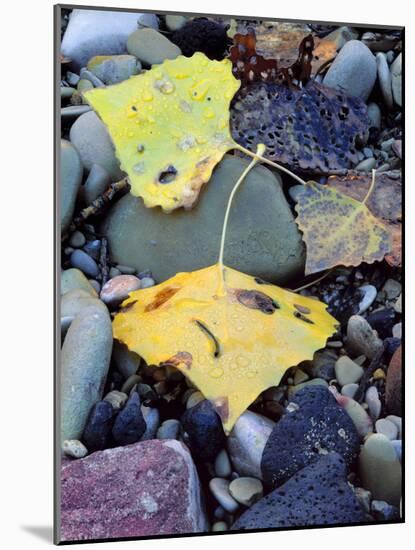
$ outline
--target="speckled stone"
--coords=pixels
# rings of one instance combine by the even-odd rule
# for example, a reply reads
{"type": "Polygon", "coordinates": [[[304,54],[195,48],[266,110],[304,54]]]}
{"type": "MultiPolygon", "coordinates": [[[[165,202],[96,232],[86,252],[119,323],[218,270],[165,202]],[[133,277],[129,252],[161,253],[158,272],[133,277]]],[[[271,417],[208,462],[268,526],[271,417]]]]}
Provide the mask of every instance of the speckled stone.
{"type": "Polygon", "coordinates": [[[355,427],[350,417],[337,402],[331,392],[322,387],[308,387],[300,391],[293,396],[285,414],[277,423],[270,435],[263,452],[261,463],[261,469],[264,482],[267,487],[274,488],[282,484],[299,470],[316,460],[320,456],[336,450],[345,460],[349,467],[356,459],[359,449],[359,437],[355,427]]]}
{"type": "Polygon", "coordinates": [[[316,461],[299,471],[278,489],[276,489],[260,500],[238,518],[231,528],[232,530],[282,528],[298,526],[302,527],[316,525],[330,525],[365,522],[369,519],[346,480],[346,465],[343,459],[336,453],[318,456],[316,461]]]}
{"type": "Polygon", "coordinates": [[[78,541],[96,539],[106,539],[206,532],[209,528],[204,508],[198,475],[190,454],[185,446],[177,441],[150,440],[125,447],[120,447],[96,452],[83,459],[66,462],[61,468],[61,541],[78,541]]]}

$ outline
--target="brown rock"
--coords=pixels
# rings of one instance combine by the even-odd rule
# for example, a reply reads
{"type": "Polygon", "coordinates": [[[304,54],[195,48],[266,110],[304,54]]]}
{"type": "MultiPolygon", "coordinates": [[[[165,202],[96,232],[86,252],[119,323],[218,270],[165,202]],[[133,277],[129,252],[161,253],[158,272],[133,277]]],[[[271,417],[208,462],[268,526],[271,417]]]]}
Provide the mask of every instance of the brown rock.
{"type": "Polygon", "coordinates": [[[388,368],[386,381],[385,396],[386,404],[389,412],[398,416],[402,416],[402,354],[401,347],[400,345],[393,355],[388,368]]]}

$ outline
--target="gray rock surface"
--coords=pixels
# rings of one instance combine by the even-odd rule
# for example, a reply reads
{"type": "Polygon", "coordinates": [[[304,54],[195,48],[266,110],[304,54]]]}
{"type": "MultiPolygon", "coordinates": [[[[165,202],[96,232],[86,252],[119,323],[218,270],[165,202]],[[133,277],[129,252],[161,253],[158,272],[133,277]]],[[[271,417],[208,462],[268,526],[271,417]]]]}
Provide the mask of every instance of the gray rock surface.
{"type": "Polygon", "coordinates": [[[392,84],[393,97],[395,102],[398,106],[402,107],[402,54],[399,54],[395,60],[392,64],[390,70],[391,70],[392,84]]]}
{"type": "Polygon", "coordinates": [[[96,55],[108,55],[121,54],[126,52],[127,37],[142,24],[148,25],[158,28],[158,22],[156,16],[149,14],[144,14],[129,12],[96,10],[74,9],[72,13],[62,41],[61,50],[63,54],[71,59],[71,67],[78,72],[81,67],[86,66],[89,60],[96,55]]]}
{"type": "Polygon", "coordinates": [[[83,172],[83,167],[78,153],[74,146],[67,140],[61,140],[60,173],[60,209],[61,231],[63,232],[69,227],[73,214],[78,190],[81,183],[83,172]]]}
{"type": "Polygon", "coordinates": [[[166,59],[174,59],[181,54],[180,48],[171,42],[167,37],[153,29],[149,28],[142,29],[139,29],[134,32],[128,37],[127,46],[128,52],[136,57],[141,61],[149,65],[162,63],[166,59]]]}
{"type": "Polygon", "coordinates": [[[375,83],[376,77],[376,60],[369,48],[359,40],[351,40],[345,44],[328,71],[323,81],[324,85],[338,89],[348,95],[358,97],[366,101],[370,94],[375,83]]]}
{"type": "MultiPolygon", "coordinates": [[[[145,267],[151,270],[156,281],[161,282],[181,271],[191,271],[217,263],[223,218],[229,193],[249,161],[227,155],[217,168],[202,194],[198,204],[190,211],[178,210],[166,215],[158,208],[146,209],[141,199],[128,195],[122,198],[111,210],[101,230],[108,237],[112,261],[133,266],[139,271],[145,267]]],[[[264,167],[258,166],[250,172],[235,197],[230,216],[224,259],[226,265],[268,281],[281,283],[292,279],[303,272],[304,262],[304,245],[288,204],[280,187],[280,178],[264,167]]]]}
{"type": "Polygon", "coordinates": [[[109,366],[112,347],[112,328],[109,313],[102,308],[91,306],[82,310],[70,326],[62,348],[61,359],[61,440],[80,439],[91,407],[101,398],[109,366]]]}
{"type": "Polygon", "coordinates": [[[113,181],[120,180],[123,176],[119,163],[115,155],[115,150],[107,129],[105,125],[93,111],[90,111],[80,115],[70,129],[70,140],[78,152],[81,159],[82,163],[87,171],[91,170],[93,164],[98,164],[107,171],[113,181]]]}
{"type": "Polygon", "coordinates": [[[126,55],[106,56],[98,55],[89,60],[87,68],[106,85],[112,85],[123,81],[134,75],[138,74],[141,69],[141,65],[134,55],[126,55]]]}

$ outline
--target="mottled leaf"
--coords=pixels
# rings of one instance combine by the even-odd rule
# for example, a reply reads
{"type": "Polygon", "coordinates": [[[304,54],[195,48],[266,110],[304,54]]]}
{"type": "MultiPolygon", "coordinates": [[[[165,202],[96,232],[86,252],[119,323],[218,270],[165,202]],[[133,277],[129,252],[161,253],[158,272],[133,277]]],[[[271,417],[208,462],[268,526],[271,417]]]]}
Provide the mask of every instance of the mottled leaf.
{"type": "MultiPolygon", "coordinates": [[[[400,267],[402,260],[402,238],[401,231],[402,209],[402,187],[400,171],[394,171],[392,172],[381,172],[377,174],[374,187],[366,203],[368,208],[375,217],[380,218],[391,235],[392,241],[392,251],[384,257],[391,266],[400,267]]],[[[337,190],[344,194],[362,202],[369,189],[371,181],[371,175],[364,173],[356,173],[351,172],[345,176],[331,176],[328,180],[328,186],[337,190]]]]}
{"type": "Polygon", "coordinates": [[[180,207],[191,208],[197,200],[201,188],[210,178],[213,169],[227,151],[235,146],[229,132],[229,104],[240,83],[232,76],[232,67],[229,60],[211,61],[203,53],[195,53],[191,58],[180,56],[173,60],[167,60],[148,71],[115,85],[91,90],[83,94],[88,102],[97,112],[109,129],[122,169],[127,173],[133,195],[142,197],[147,207],[161,206],[166,212],[180,207]]]}
{"type": "Polygon", "coordinates": [[[114,336],[143,358],[149,364],[174,366],[190,379],[212,403],[222,420],[225,430],[229,432],[240,414],[267,388],[278,384],[286,369],[312,357],[314,352],[325,345],[326,339],[335,332],[336,320],[327,313],[325,304],[282,289],[232,269],[225,267],[223,284],[219,264],[189,273],[180,273],[158,286],[133,292],[122,305],[123,310],[115,316],[113,326],[114,336]]]}
{"type": "Polygon", "coordinates": [[[283,84],[255,82],[241,89],[234,99],[231,110],[231,125],[233,138],[244,147],[252,149],[259,143],[264,143],[267,148],[267,157],[272,160],[289,166],[291,170],[310,170],[321,173],[344,169],[355,166],[359,159],[355,145],[356,141],[363,138],[368,129],[367,107],[364,102],[357,98],[348,97],[336,90],[310,81],[304,88],[298,89],[283,84]]]}
{"type": "Polygon", "coordinates": [[[369,210],[365,204],[343,194],[332,188],[312,182],[309,182],[298,196],[296,210],[298,214],[296,221],[303,234],[303,238],[306,245],[306,275],[328,269],[338,265],[357,266],[363,262],[370,263],[382,260],[387,253],[391,251],[391,238],[387,228],[369,210]]]}

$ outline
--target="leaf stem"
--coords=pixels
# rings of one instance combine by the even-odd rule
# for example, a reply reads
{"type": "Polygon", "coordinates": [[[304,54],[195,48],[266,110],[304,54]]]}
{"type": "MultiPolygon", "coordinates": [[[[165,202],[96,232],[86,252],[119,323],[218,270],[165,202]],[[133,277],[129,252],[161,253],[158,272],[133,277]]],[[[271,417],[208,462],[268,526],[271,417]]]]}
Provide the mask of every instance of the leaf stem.
{"type": "Polygon", "coordinates": [[[334,268],[332,268],[328,270],[322,275],[316,279],[302,286],[292,290],[292,292],[298,292],[307,288],[321,281],[325,278],[332,272],[334,268]]]}
{"type": "Polygon", "coordinates": [[[374,188],[376,175],[376,170],[374,169],[372,169],[372,180],[368,191],[365,197],[362,202],[362,204],[366,204],[374,188]]]}
{"type": "MultiPolygon", "coordinates": [[[[306,182],[301,178],[286,168],[281,165],[270,160],[265,157],[264,158],[260,152],[259,154],[259,149],[260,145],[258,145],[257,153],[254,153],[239,144],[235,143],[236,146],[235,149],[239,150],[245,154],[253,158],[260,159],[260,161],[273,167],[289,175],[301,184],[306,186],[306,182]]],[[[265,147],[264,150],[265,152],[265,147]]]]}
{"type": "Polygon", "coordinates": [[[223,278],[223,264],[224,248],[227,228],[230,211],[234,196],[237,190],[251,169],[259,162],[263,159],[262,154],[265,150],[265,146],[262,144],[257,145],[257,154],[252,153],[253,159],[250,163],[242,173],[232,190],[228,200],[226,211],[223,224],[220,247],[218,264],[220,269],[222,280],[223,278]]]}

